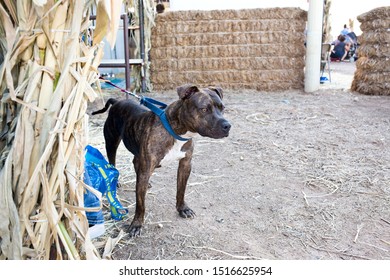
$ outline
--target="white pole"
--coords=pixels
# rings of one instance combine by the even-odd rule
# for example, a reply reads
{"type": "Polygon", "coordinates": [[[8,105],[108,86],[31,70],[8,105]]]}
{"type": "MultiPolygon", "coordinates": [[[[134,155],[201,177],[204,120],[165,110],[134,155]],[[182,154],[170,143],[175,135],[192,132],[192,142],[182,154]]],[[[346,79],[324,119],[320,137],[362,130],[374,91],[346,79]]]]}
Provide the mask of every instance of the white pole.
{"type": "Polygon", "coordinates": [[[308,19],[306,41],[306,53],[305,76],[305,92],[313,92],[319,89],[320,81],[321,48],[322,44],[322,32],[323,16],[324,0],[310,0],[309,2],[308,19]]]}

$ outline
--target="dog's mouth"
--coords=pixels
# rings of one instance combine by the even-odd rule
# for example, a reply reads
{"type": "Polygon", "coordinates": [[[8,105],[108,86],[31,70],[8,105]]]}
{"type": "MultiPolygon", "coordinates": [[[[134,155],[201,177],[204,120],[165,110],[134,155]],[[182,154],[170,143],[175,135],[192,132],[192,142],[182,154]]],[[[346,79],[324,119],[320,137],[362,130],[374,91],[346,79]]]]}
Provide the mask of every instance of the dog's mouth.
{"type": "Polygon", "coordinates": [[[208,137],[215,139],[219,139],[221,138],[228,137],[231,126],[229,122],[225,121],[224,120],[221,124],[215,127],[213,127],[210,129],[206,129],[202,131],[198,131],[201,136],[208,137]]]}

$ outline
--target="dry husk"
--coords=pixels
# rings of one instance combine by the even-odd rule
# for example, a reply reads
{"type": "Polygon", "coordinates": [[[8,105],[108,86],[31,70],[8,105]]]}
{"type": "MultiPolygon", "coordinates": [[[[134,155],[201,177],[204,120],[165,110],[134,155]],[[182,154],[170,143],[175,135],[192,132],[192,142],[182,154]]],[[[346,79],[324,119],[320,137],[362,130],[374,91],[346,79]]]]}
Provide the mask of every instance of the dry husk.
{"type": "Polygon", "coordinates": [[[331,30],[331,21],[330,17],[331,13],[330,13],[332,1],[330,0],[324,0],[324,5],[323,24],[323,32],[322,41],[325,42],[330,42],[332,41],[331,30]]]}
{"type": "Polygon", "coordinates": [[[87,142],[88,119],[86,114],[87,102],[95,100],[96,94],[90,85],[97,81],[99,75],[97,69],[100,63],[103,48],[98,42],[93,46],[85,45],[80,39],[90,24],[89,13],[91,1],[64,0],[60,1],[50,0],[46,1],[0,1],[0,49],[5,52],[0,69],[0,136],[0,259],[93,259],[100,258],[87,233],[88,227],[84,205],[84,193],[87,186],[83,183],[84,165],[84,149],[87,142]]]}
{"type": "Polygon", "coordinates": [[[184,83],[193,83],[201,86],[218,85],[226,88],[237,89],[242,88],[263,90],[267,91],[303,88],[304,52],[304,33],[306,17],[306,12],[296,8],[276,8],[268,9],[205,11],[191,11],[169,12],[157,15],[156,26],[152,31],[151,68],[151,81],[155,90],[162,90],[173,89],[184,83]]]}

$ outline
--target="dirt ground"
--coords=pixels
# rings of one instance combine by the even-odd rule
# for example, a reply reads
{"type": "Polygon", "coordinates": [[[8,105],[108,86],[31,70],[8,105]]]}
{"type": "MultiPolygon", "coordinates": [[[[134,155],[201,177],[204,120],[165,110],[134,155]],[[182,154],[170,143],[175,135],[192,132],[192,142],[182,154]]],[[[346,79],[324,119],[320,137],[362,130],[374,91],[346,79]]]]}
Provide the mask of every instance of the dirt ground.
{"type": "MultiPolygon", "coordinates": [[[[229,138],[217,140],[195,137],[195,153],[186,198],[188,204],[198,215],[193,219],[181,219],[175,210],[176,164],[156,170],[151,180],[152,187],[148,192],[146,206],[146,222],[140,237],[131,238],[125,233],[134,213],[135,192],[135,177],[132,165],[132,155],[121,145],[117,163],[122,186],[118,191],[122,204],[129,207],[129,218],[119,222],[113,221],[105,207],[106,234],[94,240],[94,244],[102,251],[108,237],[117,237],[120,231],[125,232],[111,254],[112,259],[275,259],[279,260],[356,259],[390,259],[390,97],[378,96],[366,96],[350,92],[349,88],[355,65],[349,62],[332,63],[332,83],[321,85],[321,89],[312,95],[297,91],[267,93],[248,91],[225,91],[226,118],[233,124],[229,138]]],[[[90,116],[90,144],[98,149],[105,155],[102,127],[107,114],[90,116]]],[[[173,92],[151,93],[146,95],[168,103],[176,99],[177,95],[173,92]]],[[[89,112],[102,106],[102,99],[90,105],[89,112]]]]}

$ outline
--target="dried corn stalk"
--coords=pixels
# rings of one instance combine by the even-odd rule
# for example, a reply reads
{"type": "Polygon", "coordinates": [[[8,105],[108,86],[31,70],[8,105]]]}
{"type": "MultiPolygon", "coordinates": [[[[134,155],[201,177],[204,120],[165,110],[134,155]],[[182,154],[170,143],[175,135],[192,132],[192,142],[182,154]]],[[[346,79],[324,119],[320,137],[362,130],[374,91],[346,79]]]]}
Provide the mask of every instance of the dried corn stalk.
{"type": "Polygon", "coordinates": [[[322,42],[324,43],[333,41],[332,38],[331,33],[331,29],[330,12],[332,1],[330,0],[324,0],[324,7],[323,26],[323,31],[322,42]]]}
{"type": "Polygon", "coordinates": [[[82,181],[84,168],[84,148],[87,142],[87,118],[85,113],[88,101],[93,101],[96,95],[91,86],[98,78],[97,68],[102,56],[102,46],[97,43],[92,47],[84,44],[79,36],[85,33],[89,25],[89,9],[93,1],[62,0],[6,1],[0,1],[0,49],[3,54],[0,66],[0,92],[1,96],[0,111],[0,151],[0,259],[63,259],[100,258],[87,233],[88,225],[83,206],[84,185],[82,181]]]}

